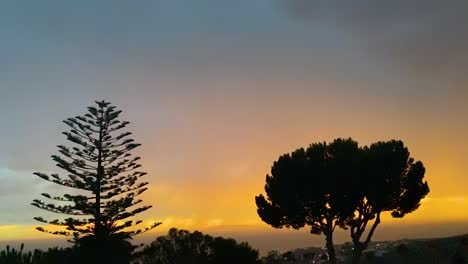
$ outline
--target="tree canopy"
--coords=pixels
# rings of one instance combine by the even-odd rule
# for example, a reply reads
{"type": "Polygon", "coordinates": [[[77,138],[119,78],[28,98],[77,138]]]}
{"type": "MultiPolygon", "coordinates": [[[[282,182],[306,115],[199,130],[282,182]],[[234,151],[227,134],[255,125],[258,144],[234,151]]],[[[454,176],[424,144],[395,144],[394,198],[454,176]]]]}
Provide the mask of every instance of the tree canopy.
{"type": "Polygon", "coordinates": [[[360,175],[359,184],[355,187],[357,196],[355,208],[355,216],[348,221],[347,225],[350,229],[351,237],[354,244],[354,258],[353,263],[358,263],[362,251],[366,249],[377,227],[381,221],[381,214],[384,212],[390,212],[393,217],[400,218],[414,211],[420,206],[420,202],[429,192],[429,188],[427,182],[423,181],[425,173],[425,169],[422,163],[411,158],[409,151],[402,141],[392,140],[391,141],[379,142],[363,147],[363,162],[360,175]],[[366,229],[373,220],[372,225],[366,236],[365,233],[366,229]],[[365,239],[362,242],[361,239],[365,234],[365,239]]]}
{"type": "Polygon", "coordinates": [[[138,253],[137,263],[152,264],[186,263],[197,264],[236,264],[240,263],[247,264],[254,264],[259,263],[258,258],[259,254],[257,250],[251,248],[251,246],[245,242],[238,243],[233,239],[218,237],[213,237],[202,233],[198,231],[190,232],[186,230],[179,230],[175,228],[171,228],[166,236],[160,236],[148,246],[138,253]]]}
{"type": "Polygon", "coordinates": [[[273,163],[270,174],[266,176],[266,183],[265,187],[266,197],[261,194],[256,197],[257,211],[262,220],[275,228],[290,227],[297,229],[308,226],[313,234],[325,234],[326,242],[331,261],[336,261],[333,243],[333,232],[337,226],[344,226],[346,222],[354,213],[353,201],[349,189],[353,179],[357,177],[358,168],[361,159],[360,150],[357,142],[351,139],[337,139],[331,143],[314,143],[306,149],[300,148],[291,153],[280,156],[278,160],[273,163]]]}
{"type": "Polygon", "coordinates": [[[421,200],[430,191],[427,182],[423,182],[425,170],[422,163],[411,158],[408,150],[401,141],[392,140],[387,142],[378,142],[369,146],[359,147],[357,142],[351,139],[337,139],[330,143],[313,143],[306,149],[300,148],[291,153],[280,156],[278,160],[273,163],[271,174],[267,175],[265,187],[266,197],[262,194],[256,196],[257,212],[263,221],[276,228],[289,227],[297,229],[307,226],[311,229],[311,234],[324,234],[326,238],[326,243],[331,263],[336,262],[333,241],[333,232],[337,226],[344,229],[349,227],[355,250],[355,259],[358,260],[362,251],[366,248],[380,221],[380,213],[388,211],[395,217],[402,217],[418,208],[421,200]],[[365,240],[360,241],[368,225],[368,222],[374,220],[365,240]]]}

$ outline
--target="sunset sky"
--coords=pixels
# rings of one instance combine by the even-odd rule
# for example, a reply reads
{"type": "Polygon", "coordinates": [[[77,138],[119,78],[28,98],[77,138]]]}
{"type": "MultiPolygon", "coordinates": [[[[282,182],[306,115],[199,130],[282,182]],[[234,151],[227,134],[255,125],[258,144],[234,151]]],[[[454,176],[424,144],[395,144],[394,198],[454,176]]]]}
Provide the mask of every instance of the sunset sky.
{"type": "MultiPolygon", "coordinates": [[[[399,236],[420,237],[466,233],[468,218],[468,1],[415,0],[373,1],[240,0],[232,1],[207,0],[187,1],[176,0],[130,1],[4,1],[0,6],[0,240],[45,239],[50,237],[33,229],[38,224],[31,218],[46,214],[28,204],[43,192],[60,193],[64,188],[47,183],[32,175],[36,171],[61,173],[49,156],[57,153],[56,145],[67,143],[61,132],[66,130],[63,119],[82,114],[94,100],[107,99],[123,111],[122,118],[131,121],[130,129],[141,146],[138,151],[151,188],[142,198],[155,207],[140,216],[147,221],[164,221],[156,232],[163,232],[172,226],[193,230],[197,229],[230,234],[258,234],[273,239],[286,232],[274,230],[257,217],[254,197],[263,191],[265,177],[277,156],[318,141],[329,141],[339,137],[352,137],[363,145],[381,140],[402,139],[415,159],[423,161],[431,191],[418,210],[403,219],[386,218],[376,237],[387,238],[395,226],[401,226],[399,236]],[[411,232],[402,226],[426,225],[434,227],[423,232],[411,232]]],[[[287,231],[290,236],[303,235],[305,231],[287,231]]],[[[265,247],[264,243],[253,239],[255,247],[265,247]]],[[[323,237],[306,237],[322,243],[323,237]]]]}

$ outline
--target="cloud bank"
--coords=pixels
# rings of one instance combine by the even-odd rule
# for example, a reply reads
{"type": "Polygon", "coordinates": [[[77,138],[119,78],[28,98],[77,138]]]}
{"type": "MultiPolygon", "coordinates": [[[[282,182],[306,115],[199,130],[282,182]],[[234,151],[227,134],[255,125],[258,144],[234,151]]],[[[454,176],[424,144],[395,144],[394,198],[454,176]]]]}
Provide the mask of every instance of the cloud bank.
{"type": "Polygon", "coordinates": [[[335,27],[354,40],[359,46],[378,58],[402,68],[402,71],[408,71],[423,74],[427,76],[434,74],[463,78],[465,69],[468,64],[468,1],[448,1],[426,0],[404,1],[405,0],[386,1],[354,0],[350,1],[300,0],[281,0],[280,3],[291,17],[301,20],[335,27]]]}

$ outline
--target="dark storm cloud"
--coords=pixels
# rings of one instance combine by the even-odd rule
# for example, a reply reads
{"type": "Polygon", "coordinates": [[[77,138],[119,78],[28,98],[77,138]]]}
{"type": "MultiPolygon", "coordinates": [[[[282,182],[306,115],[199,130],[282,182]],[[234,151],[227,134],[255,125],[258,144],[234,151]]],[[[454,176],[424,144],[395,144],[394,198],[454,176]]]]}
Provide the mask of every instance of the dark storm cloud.
{"type": "Polygon", "coordinates": [[[297,19],[314,23],[319,23],[335,27],[351,37],[359,45],[377,58],[383,58],[387,62],[402,66],[404,71],[410,70],[418,73],[463,74],[468,64],[468,1],[456,1],[420,0],[406,1],[402,0],[388,1],[355,0],[349,1],[301,0],[280,0],[281,5],[286,8],[288,14],[297,19]]]}

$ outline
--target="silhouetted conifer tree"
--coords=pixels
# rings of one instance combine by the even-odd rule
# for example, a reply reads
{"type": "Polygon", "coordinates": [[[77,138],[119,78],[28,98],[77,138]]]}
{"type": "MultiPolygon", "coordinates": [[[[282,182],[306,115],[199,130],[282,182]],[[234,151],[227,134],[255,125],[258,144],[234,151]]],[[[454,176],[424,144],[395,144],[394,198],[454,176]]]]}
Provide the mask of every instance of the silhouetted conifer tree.
{"type": "Polygon", "coordinates": [[[37,199],[32,201],[32,205],[49,212],[72,216],[62,220],[47,220],[41,217],[34,217],[37,221],[58,227],[51,230],[40,227],[36,227],[40,231],[59,235],[72,236],[74,242],[81,246],[93,248],[98,245],[105,249],[104,243],[111,245],[116,241],[120,241],[123,248],[130,246],[127,240],[133,236],[149,230],[161,223],[157,223],[143,229],[127,230],[143,222],[130,220],[133,216],[149,209],[151,206],[139,206],[142,200],[136,198],[147,190],[147,182],[138,182],[147,173],[137,170],[142,165],[138,164],[139,157],[133,157],[130,152],[140,145],[130,138],[131,133],[123,131],[130,122],[119,120],[120,111],[106,101],[97,101],[95,106],[88,107],[88,111],[85,115],[67,119],[63,122],[70,127],[69,131],[63,133],[74,146],[69,147],[62,145],[57,146],[60,154],[52,156],[58,167],[66,171],[66,177],[55,174],[34,173],[40,178],[75,190],[72,194],[65,194],[61,196],[53,196],[47,193],[41,195],[46,198],[55,202],[51,203],[37,199]]]}

